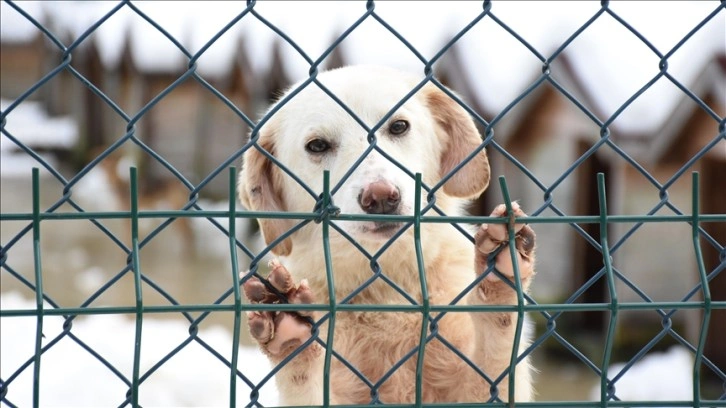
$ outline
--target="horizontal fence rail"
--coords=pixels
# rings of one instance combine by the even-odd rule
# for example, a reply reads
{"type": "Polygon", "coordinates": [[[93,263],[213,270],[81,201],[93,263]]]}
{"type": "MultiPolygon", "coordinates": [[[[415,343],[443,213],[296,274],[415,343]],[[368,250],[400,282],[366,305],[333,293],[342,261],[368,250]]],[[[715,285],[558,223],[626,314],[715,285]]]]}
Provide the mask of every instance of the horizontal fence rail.
{"type": "MultiPolygon", "coordinates": [[[[432,339],[437,339],[481,374],[494,389],[515,377],[507,372],[490,379],[438,332],[437,324],[446,314],[462,312],[513,312],[531,315],[539,323],[535,338],[522,354],[511,353],[511,371],[521,360],[552,343],[597,379],[599,401],[568,400],[516,403],[528,407],[723,407],[726,402],[726,368],[704,354],[709,334],[718,323],[716,313],[726,313],[726,298],[711,293],[712,283],[723,279],[726,257],[723,239],[708,228],[726,223],[726,213],[701,211],[705,193],[700,173],[692,168],[726,143],[726,120],[715,108],[668,71],[668,60],[709,22],[726,18],[726,3],[714,1],[712,10],[673,47],[662,52],[617,13],[611,3],[604,0],[588,20],[549,55],[544,55],[497,16],[497,1],[483,1],[481,10],[464,29],[450,36],[442,48],[429,60],[376,11],[377,1],[350,3],[360,11],[360,18],[335,38],[321,55],[308,55],[290,35],[267,19],[255,1],[248,1],[195,53],[143,11],[142,2],[120,1],[71,41],[27,11],[24,2],[6,1],[4,12],[17,14],[31,24],[58,59],[0,112],[0,126],[3,142],[34,162],[33,171],[23,177],[31,192],[24,209],[0,212],[2,227],[18,229],[16,234],[3,239],[0,258],[2,283],[22,288],[34,305],[0,309],[3,324],[25,318],[34,318],[33,349],[18,366],[0,373],[0,400],[5,407],[22,406],[17,387],[30,383],[33,406],[57,405],[43,396],[45,382],[66,380],[42,376],[48,360],[64,341],[75,345],[127,390],[113,398],[117,406],[145,406],[145,385],[153,381],[156,373],[195,346],[214,359],[228,378],[226,401],[232,406],[265,407],[261,394],[273,381],[274,375],[309,343],[332,344],[332,329],[326,338],[320,332],[322,324],[334,325],[337,314],[347,312],[414,313],[423,316],[420,343],[380,379],[369,378],[330,347],[326,347],[326,406],[330,406],[328,390],[331,361],[339,361],[371,389],[371,403],[354,406],[433,407],[452,405],[422,403],[423,381],[417,376],[415,404],[394,404],[380,399],[379,392],[385,380],[407,361],[415,361],[432,339]],[[393,283],[377,263],[381,256],[405,230],[412,230],[418,247],[422,223],[514,225],[511,217],[448,216],[436,205],[435,192],[473,157],[473,153],[437,185],[424,185],[420,175],[402,168],[416,183],[417,205],[412,216],[345,214],[335,207],[336,191],[372,151],[392,160],[376,143],[376,131],[417,90],[428,84],[439,87],[470,113],[483,133],[481,148],[502,157],[543,199],[534,205],[525,221],[538,231],[564,225],[601,255],[603,265],[576,290],[559,303],[524,293],[519,278],[511,285],[519,296],[517,305],[466,305],[462,294],[449,305],[429,305],[423,268],[419,268],[422,302],[393,283]],[[248,211],[237,207],[237,166],[246,150],[257,149],[298,182],[304,184],[286,165],[271,156],[258,144],[260,128],[285,104],[307,86],[319,87],[359,123],[369,137],[370,146],[337,184],[331,184],[326,172],[323,192],[302,186],[319,203],[309,213],[248,211]],[[240,290],[241,284],[254,277],[266,281],[264,261],[276,244],[309,223],[320,223],[326,241],[330,230],[340,234],[370,260],[371,279],[348,296],[337,300],[331,291],[330,303],[290,304],[281,294],[279,304],[250,304],[240,290]],[[198,70],[198,61],[234,26],[252,20],[269,28],[282,44],[293,48],[309,67],[309,76],[270,112],[256,121],[198,70]],[[74,66],[74,59],[102,25],[122,10],[130,10],[173,44],[184,61],[184,67],[164,89],[155,90],[141,107],[126,110],[96,82],[74,66]],[[337,49],[364,22],[381,25],[420,61],[421,83],[376,124],[367,124],[316,78],[327,60],[333,58],[337,49]],[[612,18],[647,47],[660,61],[658,72],[608,117],[595,112],[552,73],[568,46],[599,19],[612,18]],[[24,102],[30,102],[62,75],[68,75],[126,127],[76,171],[61,169],[45,152],[14,134],[10,123],[24,102]],[[466,32],[485,21],[498,25],[542,63],[542,73],[495,115],[487,116],[449,91],[433,72],[466,32]],[[140,131],[141,122],[187,82],[196,83],[249,131],[251,138],[230,150],[198,181],[175,167],[140,131]],[[694,155],[673,168],[666,178],[655,175],[613,135],[612,124],[657,81],[667,81],[680,90],[716,131],[694,155]],[[495,131],[520,102],[544,86],[555,90],[599,131],[596,140],[560,175],[549,183],[515,156],[495,131]],[[225,273],[196,272],[222,282],[223,289],[208,301],[183,302],[164,282],[166,278],[149,273],[144,263],[178,225],[199,220],[225,238],[225,273]],[[638,286],[639,281],[612,260],[645,228],[652,225],[687,226],[691,245],[679,249],[695,259],[693,284],[675,300],[656,300],[638,286]],[[48,230],[53,224],[76,229],[78,222],[90,224],[100,240],[108,241],[124,261],[85,298],[69,307],[62,289],[49,286],[48,230]],[[617,214],[608,204],[610,173],[597,172],[597,215],[570,215],[555,198],[556,190],[588,160],[605,150],[656,191],[657,202],[644,214],[617,214]],[[123,208],[91,208],[77,196],[80,184],[116,154],[132,146],[182,187],[184,199],[178,209],[143,209],[142,167],[129,166],[123,208]],[[254,381],[250,375],[251,368],[238,346],[243,341],[245,311],[321,311],[322,319],[312,322],[313,337],[288,358],[254,381]],[[664,339],[687,349],[693,361],[689,375],[694,389],[690,400],[629,401],[618,398],[618,382],[664,339]],[[133,321],[132,361],[122,367],[92,344],[78,329],[85,317],[124,315],[133,321]],[[629,312],[646,312],[660,321],[657,331],[619,370],[610,370],[622,316],[629,312]],[[599,311],[610,319],[597,341],[598,361],[557,325],[566,313],[599,311]],[[142,344],[148,335],[149,319],[179,317],[188,331],[182,341],[147,365],[142,344]],[[340,225],[353,221],[395,221],[405,225],[378,253],[367,253],[340,225]],[[290,219],[296,226],[260,250],[244,239],[238,225],[258,219],[290,219]],[[349,301],[377,279],[391,285],[408,303],[398,305],[354,304],[349,301]],[[218,349],[203,332],[215,314],[228,316],[233,340],[226,350],[218,349]],[[225,179],[224,208],[207,209],[201,196],[217,179],[225,179]],[[690,212],[670,196],[674,185],[685,178],[690,184],[690,212]],[[98,301],[125,283],[131,286],[124,305],[105,306],[98,301]],[[678,313],[698,312],[695,332],[688,336],[674,322],[678,313]],[[590,303],[577,300],[601,280],[609,299],[590,303]],[[706,395],[704,376],[715,378],[722,388],[706,395]],[[715,267],[704,260],[704,247],[721,255],[715,267]],[[637,300],[619,300],[619,284],[633,291],[637,300]],[[114,221],[127,222],[122,233],[108,225],[114,221]],[[146,221],[158,221],[149,232],[141,232],[146,221]],[[59,332],[47,331],[58,319],[63,321],[59,332]],[[598,236],[589,235],[585,226],[599,226],[598,236]],[[54,182],[55,190],[46,191],[43,177],[54,182]],[[23,256],[31,272],[18,267],[23,256]],[[615,225],[625,232],[611,233],[615,225]],[[33,379],[21,384],[23,376],[33,379]]],[[[493,393],[490,401],[455,406],[509,407],[510,396],[493,393]]],[[[496,190],[507,204],[513,182],[502,175],[488,190],[496,190]]],[[[329,242],[323,242],[328,280],[333,281],[329,242]]],[[[498,271],[491,265],[468,289],[498,271]]],[[[520,318],[515,341],[519,342],[523,331],[520,318]]],[[[74,274],[74,266],[67,265],[66,274],[74,274]]],[[[3,194],[15,194],[3,187],[3,194]]]]}

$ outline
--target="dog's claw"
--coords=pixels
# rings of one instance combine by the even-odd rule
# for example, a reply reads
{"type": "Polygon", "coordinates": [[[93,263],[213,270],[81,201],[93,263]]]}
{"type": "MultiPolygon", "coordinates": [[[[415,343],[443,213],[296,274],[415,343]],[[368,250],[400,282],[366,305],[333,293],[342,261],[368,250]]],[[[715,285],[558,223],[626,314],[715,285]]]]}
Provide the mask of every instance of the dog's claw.
{"type": "Polygon", "coordinates": [[[285,294],[296,289],[291,275],[281,263],[278,260],[274,259],[269,262],[270,271],[271,271],[268,277],[268,281],[277,289],[281,292],[285,294]]]}
{"type": "MultiPolygon", "coordinates": [[[[306,312],[297,313],[293,312],[254,311],[247,313],[249,329],[252,336],[260,345],[265,352],[274,357],[283,357],[309,339],[311,335],[311,326],[304,316],[309,316],[313,314],[306,312]]],[[[306,304],[313,303],[314,299],[313,293],[307,282],[303,280],[299,285],[295,284],[291,274],[278,260],[272,260],[269,265],[271,270],[267,281],[278,291],[287,297],[287,302],[295,304],[306,304]]],[[[243,291],[252,304],[267,304],[280,303],[281,299],[260,280],[253,276],[243,284],[243,291]]]]}

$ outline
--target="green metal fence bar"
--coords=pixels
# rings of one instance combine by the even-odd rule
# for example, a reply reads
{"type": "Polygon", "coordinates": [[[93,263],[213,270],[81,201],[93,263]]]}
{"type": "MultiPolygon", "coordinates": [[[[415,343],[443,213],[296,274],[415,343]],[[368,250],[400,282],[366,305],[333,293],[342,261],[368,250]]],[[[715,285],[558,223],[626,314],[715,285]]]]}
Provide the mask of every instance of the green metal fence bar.
{"type": "Polygon", "coordinates": [[[511,199],[505,178],[500,175],[499,180],[501,189],[508,216],[507,230],[508,236],[508,248],[513,268],[513,274],[514,286],[517,296],[517,316],[515,332],[510,359],[510,363],[508,371],[508,380],[509,384],[508,395],[509,406],[514,408],[515,400],[515,372],[517,367],[519,350],[524,322],[525,317],[523,307],[525,303],[524,294],[522,286],[517,250],[515,240],[516,235],[515,228],[516,218],[512,205],[511,199]]]}
{"type": "Polygon", "coordinates": [[[428,337],[430,314],[431,308],[427,280],[425,273],[425,267],[421,242],[421,195],[422,177],[421,173],[416,173],[415,181],[414,218],[414,241],[417,267],[421,289],[422,309],[421,332],[419,338],[419,346],[417,352],[416,374],[415,403],[415,407],[421,407],[423,403],[423,378],[424,358],[428,337]]]}
{"type": "MultiPolygon", "coordinates": [[[[197,211],[181,210],[144,210],[138,212],[137,217],[143,219],[183,218],[229,218],[229,211],[219,210],[201,210],[197,211]]],[[[107,212],[84,212],[79,213],[63,212],[42,212],[36,216],[41,220],[129,219],[131,215],[130,211],[107,212]]],[[[611,224],[624,223],[680,223],[693,221],[693,215],[657,215],[610,215],[607,221],[611,224]]],[[[478,224],[482,223],[501,224],[507,224],[510,220],[505,217],[475,216],[432,216],[420,215],[420,223],[467,223],[478,224]]],[[[316,213],[276,212],[245,211],[236,211],[235,219],[273,219],[314,220],[320,215],[316,213]]],[[[564,216],[549,216],[527,217],[526,221],[530,224],[596,224],[600,223],[599,216],[564,216]]],[[[415,217],[403,215],[387,215],[349,214],[341,213],[335,217],[335,222],[356,221],[415,222],[415,217]]],[[[0,221],[33,221],[33,213],[2,213],[0,217],[0,221]]],[[[699,224],[721,222],[726,222],[726,214],[698,214],[699,224]]],[[[524,221],[520,216],[516,221],[524,221]]],[[[704,232],[699,230],[700,235],[704,232]]]]}
{"type": "MultiPolygon", "coordinates": [[[[47,316],[123,314],[134,314],[137,308],[130,306],[100,306],[96,307],[57,307],[40,311],[35,309],[23,309],[1,310],[0,317],[47,316]]],[[[158,306],[154,305],[144,306],[142,310],[146,314],[158,314],[187,312],[235,312],[235,305],[213,304],[176,304],[178,305],[158,306]]],[[[607,311],[611,309],[611,303],[581,303],[531,304],[527,303],[521,306],[521,310],[528,312],[559,311],[569,312],[592,311],[607,311]]],[[[619,302],[618,310],[704,309],[705,305],[704,301],[683,302],[675,301],[651,302],[619,302]]],[[[335,308],[340,311],[351,312],[395,312],[422,313],[424,309],[422,305],[414,305],[342,304],[338,303],[335,308]]],[[[516,312],[520,310],[520,306],[510,305],[430,305],[429,309],[432,313],[453,312],[516,312]]],[[[260,311],[264,310],[277,311],[329,311],[329,305],[323,304],[275,304],[263,305],[242,303],[239,309],[243,311],[260,311]]],[[[726,301],[711,301],[710,306],[712,310],[721,310],[726,309],[726,301]]]]}
{"type": "Polygon", "coordinates": [[[35,167],[32,172],[33,192],[33,245],[34,263],[35,283],[36,291],[35,295],[36,301],[36,307],[39,312],[37,318],[35,340],[35,351],[33,361],[33,404],[37,407],[40,403],[39,391],[40,387],[41,353],[42,348],[44,308],[43,297],[43,285],[40,241],[41,237],[40,224],[40,195],[39,170],[35,167]]]}
{"type": "MultiPolygon", "coordinates": [[[[330,384],[330,370],[332,361],[334,340],[335,325],[338,308],[338,304],[335,291],[335,283],[333,269],[332,255],[330,247],[330,218],[326,216],[320,219],[322,226],[323,247],[325,262],[325,270],[328,287],[328,306],[327,310],[330,316],[328,324],[326,343],[331,347],[325,347],[324,365],[323,396],[323,402],[324,406],[330,406],[331,385],[330,384]]],[[[331,214],[331,211],[337,211],[331,207],[333,206],[330,190],[330,173],[326,170],[323,175],[323,183],[322,204],[321,211],[325,214],[331,214]]]]}
{"type": "Polygon", "coordinates": [[[608,291],[610,298],[610,310],[608,327],[605,342],[600,387],[601,403],[603,408],[608,406],[611,394],[609,389],[608,378],[608,372],[611,361],[615,334],[615,330],[618,316],[619,306],[618,294],[615,285],[615,278],[613,272],[612,261],[609,250],[608,234],[607,233],[608,217],[606,193],[605,188],[605,177],[603,173],[598,173],[597,178],[598,196],[600,212],[600,245],[602,249],[602,254],[604,267],[606,274],[608,291]]]}
{"type": "Polygon", "coordinates": [[[692,232],[693,242],[700,282],[704,305],[702,321],[697,346],[696,356],[694,360],[693,378],[694,408],[699,408],[701,404],[700,367],[702,358],[711,315],[711,301],[710,287],[708,283],[703,257],[700,244],[698,216],[700,209],[699,194],[695,193],[698,189],[699,183],[699,173],[694,172],[692,176],[692,181],[694,193],[692,196],[692,212],[693,216],[692,227],[692,232]]]}
{"type": "MultiPolygon", "coordinates": [[[[229,199],[229,215],[228,219],[229,229],[229,245],[234,302],[234,311],[233,336],[230,366],[230,394],[229,399],[231,408],[236,404],[237,390],[237,378],[239,351],[240,338],[241,326],[242,298],[240,288],[239,270],[240,270],[237,254],[236,235],[236,204],[234,199],[229,199]]],[[[229,172],[228,193],[229,197],[236,197],[237,181],[236,167],[230,167],[229,172]]]]}
{"type": "Polygon", "coordinates": [[[130,168],[131,212],[132,268],[134,276],[135,311],[135,333],[134,354],[132,374],[132,386],[130,390],[130,399],[133,406],[139,406],[139,381],[141,346],[141,342],[143,319],[143,304],[141,270],[139,255],[138,202],[138,187],[137,170],[134,166],[130,168]]]}

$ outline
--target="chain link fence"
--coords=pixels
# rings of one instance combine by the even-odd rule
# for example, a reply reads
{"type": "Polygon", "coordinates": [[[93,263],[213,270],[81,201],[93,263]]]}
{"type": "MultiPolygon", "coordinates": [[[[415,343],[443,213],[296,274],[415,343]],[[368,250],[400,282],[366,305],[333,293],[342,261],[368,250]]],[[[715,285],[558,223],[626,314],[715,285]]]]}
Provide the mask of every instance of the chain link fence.
{"type": "MultiPolygon", "coordinates": [[[[3,406],[24,406],[20,394],[31,394],[33,406],[54,406],[58,403],[44,398],[44,385],[67,379],[44,377],[48,359],[60,344],[73,343],[126,391],[111,397],[115,406],[146,405],[145,386],[178,356],[195,346],[219,363],[215,368],[226,376],[224,399],[232,406],[266,406],[259,393],[270,386],[279,365],[256,377],[250,373],[259,369],[237,346],[245,341],[244,312],[256,310],[319,310],[327,313],[322,322],[345,310],[423,313],[464,311],[466,305],[424,306],[403,292],[410,305],[392,306],[346,304],[356,293],[331,305],[251,305],[243,299],[239,285],[253,276],[264,279],[263,260],[271,248],[252,245],[238,222],[264,217],[285,217],[303,225],[316,221],[334,229],[339,215],[325,204],[302,214],[255,213],[236,208],[236,167],[245,151],[258,148],[256,137],[230,151],[199,179],[192,181],[153,144],[141,122],[185,84],[196,83],[214,103],[220,103],[252,136],[267,117],[256,120],[228,95],[198,71],[198,61],[234,26],[253,19],[269,28],[281,43],[293,48],[309,68],[309,77],[302,86],[316,86],[318,73],[335,57],[341,44],[364,23],[383,26],[420,61],[421,82],[444,86],[435,72],[465,34],[484,21],[497,25],[541,63],[541,73],[499,111],[490,115],[460,100],[481,127],[484,147],[517,177],[503,177],[491,188],[509,203],[509,189],[519,181],[532,185],[542,199],[525,202],[531,214],[527,221],[539,232],[555,226],[565,226],[598,255],[597,267],[564,299],[546,303],[519,291],[521,303],[512,310],[532,315],[539,325],[535,339],[523,354],[533,354],[546,348],[558,350],[594,378],[599,399],[590,402],[565,398],[516,405],[536,407],[676,406],[723,407],[726,402],[725,361],[710,356],[705,349],[723,347],[726,301],[722,288],[726,258],[723,228],[726,216],[718,198],[725,185],[718,177],[726,164],[726,125],[723,92],[710,99],[669,72],[669,59],[712,21],[726,18],[726,4],[717,1],[671,49],[661,50],[618,14],[611,2],[603,1],[590,18],[549,54],[543,54],[497,16],[498,2],[485,1],[463,29],[449,36],[445,44],[429,59],[377,12],[378,2],[350,3],[360,17],[333,39],[321,55],[307,55],[284,30],[267,20],[254,1],[246,2],[195,53],[143,11],[139,2],[121,1],[69,42],[26,10],[27,3],[6,1],[4,12],[16,13],[28,21],[60,58],[4,107],[0,115],[3,143],[34,161],[35,169],[24,176],[24,184],[32,186],[25,209],[0,212],[3,229],[13,230],[12,235],[4,235],[0,255],[4,287],[18,287],[34,295],[34,307],[2,307],[2,330],[22,318],[34,319],[32,352],[3,348],[3,360],[11,355],[21,363],[0,373],[0,396],[3,406]],[[95,32],[121,10],[129,10],[173,44],[183,58],[185,69],[167,85],[150,93],[142,107],[125,109],[88,74],[77,69],[74,58],[95,32]],[[639,40],[658,61],[658,72],[608,115],[598,113],[566,83],[556,79],[567,48],[583,33],[602,19],[613,20],[639,40]],[[89,90],[94,104],[102,104],[125,128],[75,168],[63,168],[45,151],[14,133],[11,123],[22,107],[50,87],[64,74],[89,90]],[[622,114],[656,83],[669,82],[694,106],[707,136],[684,161],[668,168],[666,176],[651,174],[639,155],[632,154],[612,130],[622,114]],[[557,177],[545,180],[498,136],[501,125],[525,100],[545,88],[552,90],[591,124],[598,134],[557,177]],[[177,278],[148,273],[143,260],[154,257],[157,242],[173,239],[191,221],[205,223],[224,239],[225,272],[213,274],[202,265],[194,273],[216,282],[213,299],[191,303],[179,300],[181,296],[167,284],[177,278]],[[622,270],[612,258],[633,243],[639,231],[655,223],[683,233],[688,245],[679,248],[693,257],[685,272],[695,282],[684,295],[669,301],[653,300],[631,271],[622,270]],[[656,203],[639,214],[614,213],[605,195],[614,194],[607,170],[580,186],[596,198],[590,214],[572,215],[558,202],[558,187],[602,153],[611,157],[656,192],[656,203]],[[47,271],[55,259],[46,257],[48,245],[59,245],[80,223],[93,226],[95,239],[107,242],[122,259],[112,275],[95,284],[80,302],[65,300],[72,285],[62,286],[76,272],[73,264],[51,266],[63,269],[64,278],[55,278],[47,271]],[[686,375],[692,390],[688,399],[629,402],[617,395],[625,377],[665,341],[686,348],[690,361],[686,375]],[[80,184],[130,145],[146,160],[145,167],[120,166],[127,175],[123,208],[101,207],[95,210],[77,196],[80,184]],[[117,362],[88,339],[89,333],[77,330],[85,317],[130,316],[132,361],[117,362]],[[660,326],[616,369],[612,367],[619,337],[620,317],[634,311],[656,317],[660,326]],[[180,206],[159,210],[145,205],[139,173],[155,166],[164,170],[183,191],[180,206]],[[149,332],[145,325],[158,316],[179,316],[187,332],[182,340],[150,358],[142,344],[149,332]],[[606,316],[593,349],[573,339],[577,334],[557,325],[570,314],[583,312],[606,316]],[[217,315],[231,328],[232,340],[223,351],[205,336],[203,326],[217,315]],[[201,197],[206,188],[222,179],[224,206],[210,211],[201,197]],[[102,299],[122,287],[130,301],[122,305],[104,305],[102,299]],[[686,202],[670,197],[676,183],[688,183],[686,202]],[[600,284],[605,292],[600,301],[582,301],[584,295],[600,284]],[[689,311],[691,334],[674,320],[689,311]],[[619,295],[625,286],[635,294],[633,300],[622,300],[619,295]],[[52,332],[47,328],[60,318],[62,327],[52,332]],[[149,220],[158,221],[144,233],[143,224],[149,220]],[[54,227],[64,232],[47,236],[54,227]],[[239,276],[247,263],[250,272],[239,276]],[[30,263],[30,270],[17,266],[30,263]]],[[[437,208],[432,202],[405,222],[506,223],[505,219],[476,216],[460,218],[426,215],[437,208]]],[[[377,390],[386,379],[369,379],[348,363],[347,367],[372,388],[370,406],[388,403],[377,399],[377,390]]],[[[371,279],[386,280],[385,273],[374,268],[379,254],[366,254],[372,264],[371,279]]],[[[319,192],[305,188],[326,203],[335,202],[328,189],[319,192]]],[[[436,318],[430,319],[431,337],[422,336],[422,348],[435,335],[436,318]]],[[[419,345],[392,368],[390,374],[415,355],[419,345]]],[[[25,194],[7,184],[2,187],[2,195],[25,194]]],[[[488,406],[510,406],[494,393],[488,406]]],[[[334,349],[327,349],[331,358],[347,363],[334,349]]],[[[489,380],[495,390],[507,373],[489,380]]],[[[435,406],[418,400],[415,404],[393,406],[435,406]]],[[[311,340],[325,345],[328,339],[315,336],[311,340]]],[[[540,279],[549,272],[539,266],[540,279]]],[[[512,363],[524,357],[514,354],[512,363]]],[[[681,126],[702,126],[688,122],[681,126]]],[[[195,376],[192,368],[185,375],[195,376]]]]}

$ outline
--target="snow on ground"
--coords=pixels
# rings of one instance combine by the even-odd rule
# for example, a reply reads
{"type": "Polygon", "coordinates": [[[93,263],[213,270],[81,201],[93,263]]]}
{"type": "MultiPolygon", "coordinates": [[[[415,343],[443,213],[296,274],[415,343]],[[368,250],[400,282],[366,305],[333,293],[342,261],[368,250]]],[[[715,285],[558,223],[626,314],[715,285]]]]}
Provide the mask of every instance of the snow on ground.
{"type": "MultiPolygon", "coordinates": [[[[43,406],[71,407],[116,406],[123,402],[129,387],[96,359],[66,336],[41,356],[40,401],[43,406]]],[[[155,372],[139,386],[140,405],[151,407],[198,406],[229,406],[229,368],[197,343],[192,342],[155,372]]],[[[77,318],[73,323],[72,333],[94,349],[130,379],[132,374],[135,324],[130,317],[115,315],[97,315],[77,318]]],[[[3,317],[0,333],[0,376],[4,382],[34,354],[36,322],[36,317],[3,317]]],[[[140,367],[142,375],[188,337],[189,327],[185,320],[163,320],[146,314],[143,320],[140,367]]],[[[255,348],[240,346],[239,351],[239,369],[253,381],[260,381],[270,370],[269,361],[255,348]]],[[[18,406],[32,406],[33,390],[33,365],[31,364],[8,385],[7,400],[18,406]]],[[[198,337],[206,342],[227,359],[231,357],[232,335],[220,327],[206,327],[199,330],[198,337]]],[[[14,292],[0,294],[0,304],[3,310],[36,308],[34,303],[14,292]]],[[[47,316],[43,320],[44,346],[62,332],[63,318],[47,316]]],[[[277,392],[273,379],[262,388],[260,400],[265,406],[277,406],[277,392]]],[[[250,388],[239,379],[237,385],[237,406],[247,406],[250,388]]]]}
{"type": "MultiPolygon", "coordinates": [[[[615,384],[615,392],[618,398],[623,401],[689,401],[693,399],[693,379],[694,357],[691,351],[681,346],[675,346],[664,352],[654,352],[648,354],[630,368],[615,384]]],[[[613,378],[621,372],[625,365],[624,363],[618,363],[610,366],[608,370],[608,378],[613,378]]],[[[590,399],[594,401],[600,400],[600,384],[591,389],[590,399]]]]}

